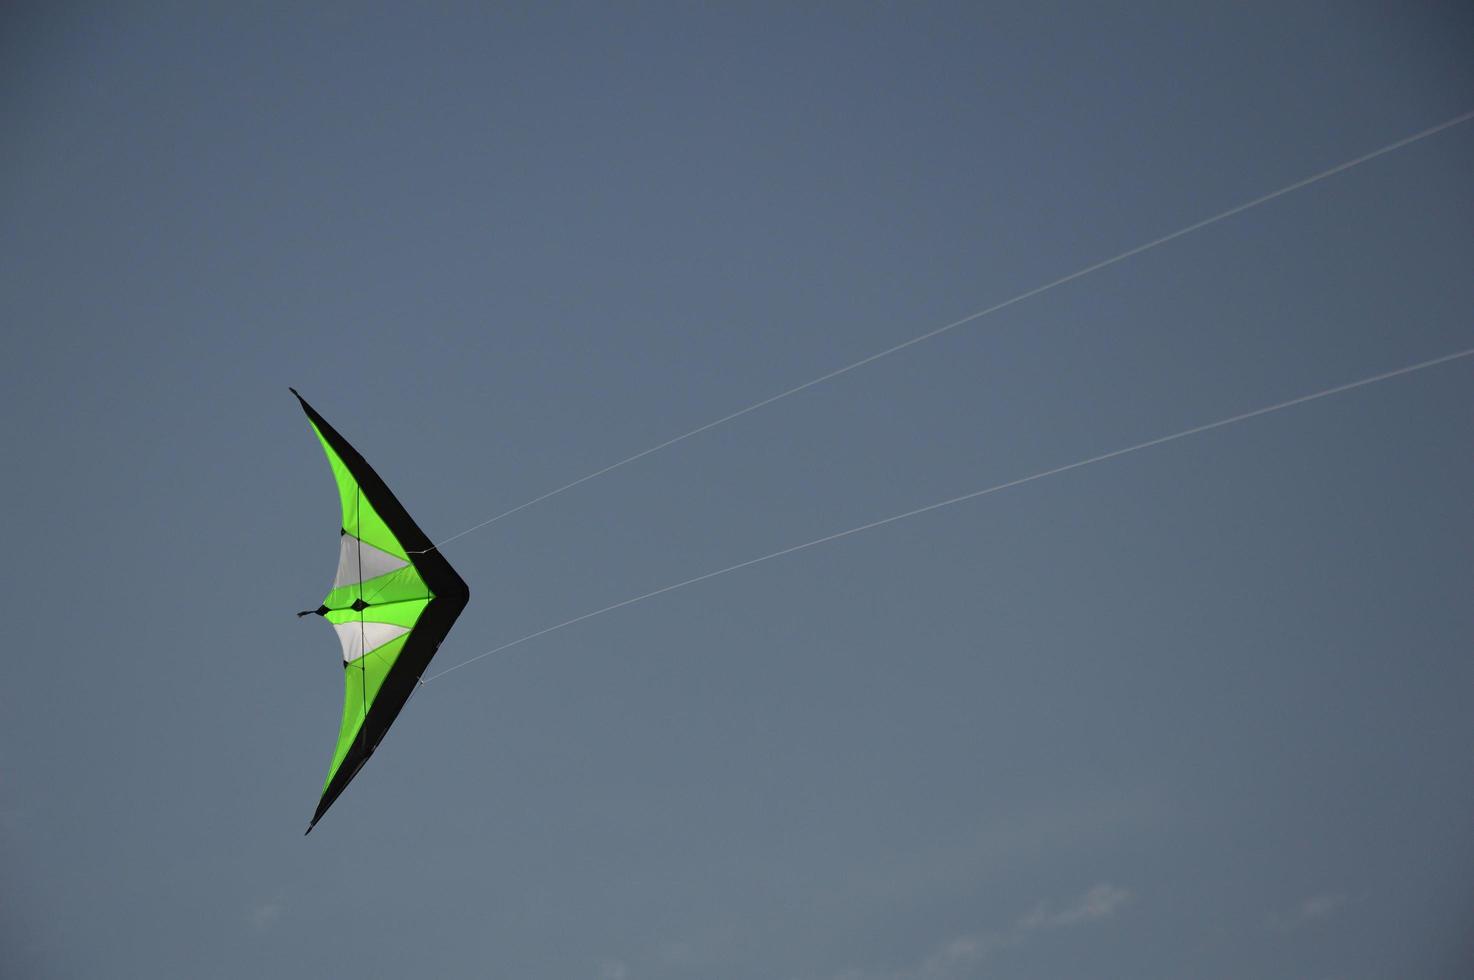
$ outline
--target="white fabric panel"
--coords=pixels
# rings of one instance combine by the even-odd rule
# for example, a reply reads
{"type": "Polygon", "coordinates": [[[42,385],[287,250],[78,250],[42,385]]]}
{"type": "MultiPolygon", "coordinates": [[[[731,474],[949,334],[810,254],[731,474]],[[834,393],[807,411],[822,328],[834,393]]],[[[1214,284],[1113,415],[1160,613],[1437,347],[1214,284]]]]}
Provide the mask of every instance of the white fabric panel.
{"type": "Polygon", "coordinates": [[[356,621],[348,623],[332,623],[343,649],[343,655],[345,663],[354,661],[377,648],[409,632],[408,628],[393,624],[365,621],[361,623],[356,621]]]}
{"type": "Polygon", "coordinates": [[[333,585],[334,589],[371,579],[407,566],[406,561],[362,541],[350,534],[341,534],[340,539],[340,561],[333,585]],[[360,578],[360,551],[362,564],[362,575],[360,578]]]}

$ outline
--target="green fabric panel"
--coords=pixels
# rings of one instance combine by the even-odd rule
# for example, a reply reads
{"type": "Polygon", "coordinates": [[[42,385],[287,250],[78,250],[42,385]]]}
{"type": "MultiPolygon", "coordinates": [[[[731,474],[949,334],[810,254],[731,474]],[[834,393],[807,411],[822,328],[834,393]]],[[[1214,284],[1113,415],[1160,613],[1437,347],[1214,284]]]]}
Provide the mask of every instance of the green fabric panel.
{"type": "Polygon", "coordinates": [[[365,601],[377,604],[417,599],[428,599],[434,596],[413,565],[362,582],[365,601]]]}
{"type": "Polygon", "coordinates": [[[362,497],[357,482],[349,470],[314,424],[309,420],[321,444],[330,464],[339,492],[343,520],[342,527],[360,539],[398,557],[408,560],[408,555],[368,500],[362,497]]]}
{"type": "Polygon", "coordinates": [[[412,628],[425,608],[429,603],[430,599],[411,599],[381,605],[377,604],[363,611],[364,621],[387,623],[412,628]]]}
{"type": "Polygon", "coordinates": [[[369,653],[359,660],[347,665],[344,672],[345,682],[345,697],[339,737],[323,792],[327,790],[347,754],[357,739],[367,714],[385,678],[403,647],[406,637],[402,636],[369,653]]]}
{"type": "Polygon", "coordinates": [[[339,609],[330,611],[323,616],[331,623],[342,624],[365,622],[374,622],[387,623],[412,628],[429,602],[429,599],[414,599],[398,602],[371,606],[360,613],[351,609],[339,609]]]}
{"type": "MultiPolygon", "coordinates": [[[[375,578],[366,580],[362,583],[362,597],[365,602],[377,604],[416,599],[429,599],[433,595],[412,565],[375,578]]],[[[351,606],[360,596],[359,583],[351,583],[331,591],[322,603],[330,609],[339,609],[351,606]]]]}

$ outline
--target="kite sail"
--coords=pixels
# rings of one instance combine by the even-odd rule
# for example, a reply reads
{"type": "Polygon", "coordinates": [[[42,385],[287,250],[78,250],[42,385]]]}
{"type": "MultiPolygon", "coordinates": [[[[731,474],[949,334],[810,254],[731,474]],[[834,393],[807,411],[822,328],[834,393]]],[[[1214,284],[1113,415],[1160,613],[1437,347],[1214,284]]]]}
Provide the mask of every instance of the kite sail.
{"type": "Polygon", "coordinates": [[[331,591],[318,608],[297,614],[322,616],[333,626],[341,643],[345,673],[344,707],[337,743],[319,804],[308,828],[308,834],[373,753],[406,702],[434,654],[469,600],[469,589],[362,456],[293,389],[323,447],[337,485],[342,511],[339,564],[331,591]]]}

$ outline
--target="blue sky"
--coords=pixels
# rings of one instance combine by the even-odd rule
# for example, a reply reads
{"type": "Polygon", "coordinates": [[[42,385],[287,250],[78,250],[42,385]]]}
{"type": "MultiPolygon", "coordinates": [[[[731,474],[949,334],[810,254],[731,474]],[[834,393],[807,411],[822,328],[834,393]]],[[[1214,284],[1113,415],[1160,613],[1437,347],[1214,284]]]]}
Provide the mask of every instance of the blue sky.
{"type": "MultiPolygon", "coordinates": [[[[636,603],[507,649],[428,684],[324,823],[303,839],[337,732],[342,667],[329,629],[291,614],[320,602],[336,566],[338,519],[329,472],[287,386],[294,385],[367,456],[433,538],[441,539],[704,423],[1474,108],[1474,13],[1461,3],[474,6],[17,5],[0,28],[3,383],[10,641],[0,715],[0,974],[31,977],[443,977],[951,980],[966,978],[1443,978],[1467,973],[1471,836],[1471,363],[1457,361],[919,516],[636,603]]],[[[1159,436],[1474,346],[1474,122],[1448,130],[836,378],[581,485],[446,545],[473,599],[436,661],[440,668],[621,600],[831,533],[1159,436]]]]}

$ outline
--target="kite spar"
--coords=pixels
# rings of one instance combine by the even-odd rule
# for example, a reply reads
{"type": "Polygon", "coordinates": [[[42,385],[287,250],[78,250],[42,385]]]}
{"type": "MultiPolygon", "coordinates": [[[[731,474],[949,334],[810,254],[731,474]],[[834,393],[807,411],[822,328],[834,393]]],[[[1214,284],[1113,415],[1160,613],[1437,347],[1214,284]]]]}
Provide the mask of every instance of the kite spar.
{"type": "Polygon", "coordinates": [[[341,643],[345,675],[344,705],[338,740],[321,797],[308,829],[308,834],[362,768],[400,712],[438,648],[469,600],[469,589],[362,456],[292,388],[323,447],[337,485],[342,511],[339,564],[331,591],[318,608],[297,614],[322,616],[333,626],[341,643]]]}

